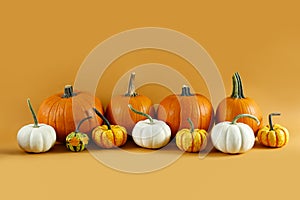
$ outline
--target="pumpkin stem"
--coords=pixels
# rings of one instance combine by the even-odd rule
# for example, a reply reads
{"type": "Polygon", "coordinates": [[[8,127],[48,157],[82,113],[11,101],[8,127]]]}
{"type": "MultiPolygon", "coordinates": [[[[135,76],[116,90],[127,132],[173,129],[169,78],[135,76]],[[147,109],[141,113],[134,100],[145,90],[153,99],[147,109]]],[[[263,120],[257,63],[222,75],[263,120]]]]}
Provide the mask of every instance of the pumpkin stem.
{"type": "Polygon", "coordinates": [[[243,89],[242,82],[240,76],[238,72],[236,72],[232,77],[233,86],[232,95],[231,93],[231,98],[237,98],[242,99],[240,98],[245,98],[243,91],[243,89]]]}
{"type": "Polygon", "coordinates": [[[187,119],[190,125],[190,133],[193,133],[194,131],[194,125],[191,119],[189,118],[187,119]]]}
{"type": "Polygon", "coordinates": [[[236,124],[238,119],[245,117],[248,117],[254,119],[257,123],[259,126],[260,122],[257,118],[256,116],[249,114],[240,114],[238,115],[232,120],[231,124],[236,124]]]}
{"type": "Polygon", "coordinates": [[[131,104],[128,104],[129,109],[135,113],[146,117],[149,119],[150,123],[150,124],[154,124],[153,118],[149,115],[145,113],[139,111],[133,108],[131,104]]]}
{"type": "Polygon", "coordinates": [[[109,131],[110,129],[111,131],[111,125],[108,120],[108,119],[103,116],[105,115],[103,115],[95,108],[93,108],[94,112],[102,119],[107,126],[109,131]]]}
{"type": "Polygon", "coordinates": [[[271,115],[270,113],[268,117],[269,119],[269,124],[271,132],[273,130],[274,130],[273,124],[272,121],[272,116],[279,116],[282,114],[280,113],[271,113],[271,115]]]}
{"type": "Polygon", "coordinates": [[[191,94],[190,89],[190,87],[186,85],[183,85],[182,87],[182,91],[181,96],[193,96],[193,94],[191,94]]]}
{"type": "Polygon", "coordinates": [[[77,95],[76,94],[76,93],[73,92],[73,88],[72,85],[67,85],[64,87],[64,91],[63,98],[69,98],[77,95]]]}
{"type": "Polygon", "coordinates": [[[36,115],[32,106],[29,98],[27,99],[27,103],[28,105],[30,110],[33,117],[34,122],[34,126],[32,127],[37,128],[39,127],[38,122],[36,115]]]}
{"type": "Polygon", "coordinates": [[[85,118],[84,117],[81,121],[80,119],[78,126],[76,127],[75,134],[81,131],[79,131],[81,125],[82,125],[83,122],[87,120],[92,118],[93,117],[89,116],[85,118]]]}
{"type": "Polygon", "coordinates": [[[129,96],[132,97],[137,96],[137,93],[135,91],[135,87],[134,83],[135,79],[135,72],[132,72],[130,78],[128,88],[127,94],[126,92],[125,96],[129,96]]]}

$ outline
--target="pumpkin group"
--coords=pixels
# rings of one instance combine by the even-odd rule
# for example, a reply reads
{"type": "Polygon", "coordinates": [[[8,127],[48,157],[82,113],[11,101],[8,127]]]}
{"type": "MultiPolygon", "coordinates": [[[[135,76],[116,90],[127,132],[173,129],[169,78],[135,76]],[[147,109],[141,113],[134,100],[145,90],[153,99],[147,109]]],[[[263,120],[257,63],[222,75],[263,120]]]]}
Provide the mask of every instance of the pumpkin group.
{"type": "Polygon", "coordinates": [[[152,101],[146,96],[139,94],[136,93],[134,83],[135,77],[135,73],[133,72],[130,77],[128,89],[128,91],[125,95],[113,96],[106,109],[105,117],[113,124],[117,124],[124,127],[130,135],[133,128],[138,121],[145,120],[146,118],[145,116],[139,115],[135,113],[130,111],[128,107],[129,103],[137,109],[145,113],[149,114],[153,112],[152,107],[152,101]]]}
{"type": "MultiPolygon", "coordinates": [[[[262,113],[259,107],[253,99],[248,97],[245,97],[243,90],[243,88],[240,76],[238,72],[237,72],[233,75],[232,79],[233,83],[233,90],[231,96],[226,98],[222,101],[219,104],[216,111],[216,123],[222,122],[225,121],[231,121],[235,118],[234,117],[240,114],[248,114],[253,115],[257,117],[259,121],[262,122],[263,116],[262,118],[262,113]]],[[[258,131],[262,124],[262,123],[259,125],[252,120],[252,119],[247,118],[243,118],[238,121],[244,123],[250,126],[254,132],[255,136],[256,135],[258,131]]]]}
{"type": "Polygon", "coordinates": [[[121,146],[125,144],[127,140],[127,132],[125,128],[121,126],[117,125],[111,125],[109,121],[95,108],[93,108],[96,114],[103,120],[105,124],[101,126],[98,126],[92,130],[92,138],[96,145],[97,145],[103,148],[113,148],[121,146]]]}
{"type": "Polygon", "coordinates": [[[213,122],[214,113],[212,105],[207,98],[200,94],[192,94],[188,86],[184,85],[182,88],[182,91],[180,95],[173,94],[168,96],[161,101],[158,107],[157,114],[158,119],[166,122],[170,126],[172,133],[172,137],[175,137],[177,131],[184,128],[190,126],[186,119],[189,118],[191,119],[195,127],[199,129],[203,129],[207,131],[209,130],[213,122]]]}
{"type": "Polygon", "coordinates": [[[51,126],[56,130],[57,138],[57,142],[65,143],[66,136],[71,132],[75,130],[76,126],[80,120],[89,116],[93,117],[88,121],[90,122],[84,124],[80,127],[80,131],[85,133],[89,133],[95,127],[102,123],[102,119],[95,115],[91,110],[92,107],[96,107],[99,111],[103,113],[102,105],[99,99],[90,94],[86,92],[77,91],[73,91],[73,87],[69,85],[66,85],[63,93],[59,93],[51,96],[42,102],[39,109],[38,114],[38,118],[41,123],[47,124],[51,126]]]}

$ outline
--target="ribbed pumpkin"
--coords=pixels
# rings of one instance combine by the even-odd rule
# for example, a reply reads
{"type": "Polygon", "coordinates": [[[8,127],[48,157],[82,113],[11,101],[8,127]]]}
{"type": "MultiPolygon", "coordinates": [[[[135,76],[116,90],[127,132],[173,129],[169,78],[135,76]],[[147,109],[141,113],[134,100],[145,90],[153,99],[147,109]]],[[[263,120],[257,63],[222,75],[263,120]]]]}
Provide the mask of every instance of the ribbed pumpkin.
{"type": "Polygon", "coordinates": [[[211,102],[207,98],[200,94],[192,94],[188,86],[184,85],[182,88],[182,93],[179,95],[173,94],[168,96],[161,101],[158,107],[157,114],[158,119],[166,122],[170,126],[172,133],[172,137],[176,136],[177,131],[185,127],[189,127],[189,122],[185,119],[190,118],[197,129],[203,129],[208,131],[213,122],[214,111],[211,102]]]}
{"type": "Polygon", "coordinates": [[[265,126],[259,130],[257,136],[258,142],[268,147],[272,147],[276,148],[285,146],[288,143],[289,139],[289,131],[284,127],[278,124],[273,124],[272,121],[272,116],[278,116],[281,114],[279,113],[273,113],[269,114],[269,124],[265,126]]]}
{"type": "MultiPolygon", "coordinates": [[[[245,97],[243,90],[242,82],[240,76],[238,72],[236,72],[233,76],[232,78],[233,82],[233,88],[231,96],[226,98],[222,101],[220,103],[217,108],[216,113],[216,123],[222,122],[225,121],[232,121],[235,117],[236,116],[240,114],[248,114],[256,116],[261,123],[263,118],[262,113],[259,107],[254,100],[248,97],[245,97]]],[[[238,120],[238,121],[246,124],[250,126],[254,132],[256,136],[257,132],[262,125],[262,123],[259,125],[253,120],[249,118],[242,118],[238,120]]]]}
{"type": "Polygon", "coordinates": [[[84,123],[80,128],[80,132],[89,133],[95,127],[102,123],[102,119],[95,115],[91,108],[96,107],[99,111],[103,113],[103,109],[100,100],[89,93],[85,92],[77,91],[73,92],[73,87],[69,85],[66,85],[63,93],[59,93],[49,97],[43,101],[39,108],[38,113],[38,118],[41,123],[47,124],[51,126],[55,129],[57,136],[57,142],[65,143],[66,136],[71,132],[75,130],[77,124],[84,118],[89,116],[93,117],[89,120],[89,123],[84,123]]]}
{"type": "Polygon", "coordinates": [[[93,109],[98,116],[103,120],[105,124],[101,126],[98,126],[92,130],[92,138],[96,145],[97,145],[103,148],[113,148],[121,146],[125,144],[127,140],[127,132],[125,128],[121,126],[117,125],[111,125],[109,121],[95,108],[93,108],[93,109]]]}
{"type": "Polygon", "coordinates": [[[130,104],[137,109],[145,113],[152,115],[151,113],[153,113],[152,106],[152,102],[147,96],[141,95],[136,93],[134,84],[135,74],[136,73],[132,72],[130,77],[128,89],[128,91],[125,95],[121,95],[112,97],[112,98],[106,109],[105,117],[113,124],[117,124],[126,128],[128,134],[131,134],[133,128],[135,124],[139,121],[146,119],[146,117],[142,116],[130,111],[128,107],[128,104],[130,104]]]}

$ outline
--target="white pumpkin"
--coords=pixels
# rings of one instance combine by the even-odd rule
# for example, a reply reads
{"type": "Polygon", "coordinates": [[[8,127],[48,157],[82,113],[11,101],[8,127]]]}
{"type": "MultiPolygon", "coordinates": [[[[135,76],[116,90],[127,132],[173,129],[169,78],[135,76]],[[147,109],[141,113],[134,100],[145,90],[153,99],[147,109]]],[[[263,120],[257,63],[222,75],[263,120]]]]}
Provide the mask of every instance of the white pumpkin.
{"type": "Polygon", "coordinates": [[[212,142],[215,148],[225,153],[235,154],[239,153],[243,153],[249,150],[254,146],[255,140],[255,136],[253,131],[249,125],[242,123],[237,123],[237,120],[242,117],[249,117],[257,121],[258,125],[260,122],[255,116],[247,114],[240,114],[235,117],[231,123],[227,121],[216,124],[213,128],[211,132],[211,136],[212,142]]]}
{"type": "Polygon", "coordinates": [[[56,141],[56,133],[53,127],[50,126],[45,124],[39,124],[36,117],[35,112],[34,112],[29,99],[28,98],[27,102],[34,119],[34,124],[29,124],[24,126],[18,131],[17,138],[18,144],[20,148],[27,152],[38,153],[49,151],[51,147],[53,147],[56,141]]]}
{"type": "Polygon", "coordinates": [[[130,105],[129,106],[129,107],[132,111],[136,113],[147,117],[148,119],[137,122],[134,127],[132,131],[132,137],[135,143],[141,147],[155,149],[160,148],[168,144],[170,140],[171,136],[171,130],[169,126],[163,121],[154,119],[149,115],[136,110],[130,105]]]}

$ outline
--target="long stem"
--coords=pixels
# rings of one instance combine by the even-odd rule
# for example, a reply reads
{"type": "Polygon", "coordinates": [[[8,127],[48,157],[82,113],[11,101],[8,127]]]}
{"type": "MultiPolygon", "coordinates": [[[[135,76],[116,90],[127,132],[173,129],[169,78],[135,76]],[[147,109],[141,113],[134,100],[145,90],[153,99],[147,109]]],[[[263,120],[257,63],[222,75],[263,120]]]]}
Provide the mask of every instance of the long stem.
{"type": "Polygon", "coordinates": [[[269,113],[268,119],[269,117],[269,122],[270,130],[274,130],[273,124],[272,121],[272,116],[279,116],[282,114],[280,113],[271,113],[270,115],[269,113]]]}
{"type": "Polygon", "coordinates": [[[124,95],[127,96],[137,96],[137,93],[135,91],[135,87],[134,83],[135,79],[135,72],[132,72],[130,78],[128,86],[128,90],[126,94],[124,95]]]}
{"type": "Polygon", "coordinates": [[[72,97],[76,95],[73,91],[73,89],[72,85],[66,85],[64,89],[63,99],[64,98],[68,98],[72,97]]]}
{"type": "Polygon", "coordinates": [[[77,127],[76,128],[75,133],[80,132],[79,130],[81,125],[82,125],[83,122],[93,117],[89,116],[85,118],[84,118],[81,120],[80,121],[77,127]]]}
{"type": "Polygon", "coordinates": [[[185,85],[182,86],[182,91],[181,96],[193,96],[190,91],[190,90],[189,86],[185,85]]]}
{"type": "Polygon", "coordinates": [[[256,116],[249,114],[240,114],[238,115],[232,120],[231,124],[236,124],[238,119],[245,117],[251,118],[255,120],[259,126],[260,122],[257,118],[256,116]]]}
{"type": "Polygon", "coordinates": [[[194,125],[191,119],[189,118],[187,119],[190,125],[190,132],[193,133],[194,131],[194,125]]]}
{"type": "Polygon", "coordinates": [[[232,87],[232,91],[231,98],[245,98],[243,91],[243,88],[240,76],[238,72],[236,72],[232,77],[232,83],[233,83],[232,87]]]}
{"type": "Polygon", "coordinates": [[[95,108],[93,108],[94,112],[102,119],[107,126],[110,131],[111,129],[111,125],[108,120],[108,119],[103,116],[105,115],[103,115],[95,108]]]}
{"type": "Polygon", "coordinates": [[[151,125],[152,124],[154,123],[153,118],[149,115],[145,113],[139,111],[133,108],[131,104],[128,104],[129,109],[135,113],[146,117],[149,119],[151,125]]]}
{"type": "Polygon", "coordinates": [[[40,127],[38,125],[38,121],[36,115],[32,106],[29,98],[27,99],[27,103],[28,105],[30,110],[33,117],[34,122],[34,126],[32,127],[37,128],[40,127]]]}

